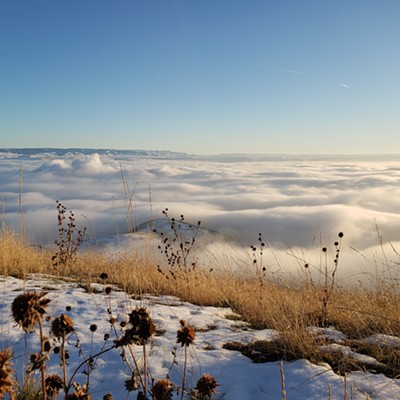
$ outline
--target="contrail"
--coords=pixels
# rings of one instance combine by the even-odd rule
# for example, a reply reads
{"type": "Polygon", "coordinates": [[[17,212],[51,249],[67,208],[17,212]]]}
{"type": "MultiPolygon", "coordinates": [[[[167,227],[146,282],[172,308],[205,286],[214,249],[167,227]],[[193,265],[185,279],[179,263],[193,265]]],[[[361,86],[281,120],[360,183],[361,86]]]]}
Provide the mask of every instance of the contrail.
{"type": "Polygon", "coordinates": [[[338,85],[342,87],[347,89],[351,87],[343,83],[339,83],[338,85]]]}
{"type": "Polygon", "coordinates": [[[270,65],[262,64],[265,67],[276,70],[288,73],[300,75],[307,75],[303,72],[293,70],[287,69],[282,68],[270,65]]]}

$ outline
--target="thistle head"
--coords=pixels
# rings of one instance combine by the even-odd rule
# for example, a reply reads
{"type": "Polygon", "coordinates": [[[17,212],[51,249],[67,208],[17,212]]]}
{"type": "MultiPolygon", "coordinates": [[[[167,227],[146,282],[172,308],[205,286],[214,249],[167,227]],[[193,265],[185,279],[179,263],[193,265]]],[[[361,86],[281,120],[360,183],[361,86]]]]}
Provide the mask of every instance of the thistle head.
{"type": "Polygon", "coordinates": [[[37,293],[35,291],[31,292],[27,292],[16,297],[12,304],[12,314],[14,319],[17,324],[21,326],[24,331],[30,333],[34,332],[35,328],[35,325],[39,323],[43,318],[43,317],[46,312],[46,308],[51,300],[44,297],[48,292],[37,293]]]}
{"type": "Polygon", "coordinates": [[[212,395],[216,392],[216,388],[219,386],[216,381],[216,379],[212,376],[208,374],[204,374],[204,375],[200,377],[197,383],[196,388],[197,392],[199,393],[201,397],[199,398],[211,398],[212,395]]]}
{"type": "Polygon", "coordinates": [[[177,343],[180,343],[182,347],[185,346],[189,346],[189,345],[194,343],[195,337],[195,332],[194,328],[187,324],[188,323],[184,320],[180,320],[181,327],[177,332],[177,343]]]}
{"type": "Polygon", "coordinates": [[[73,385],[75,389],[73,393],[69,394],[65,397],[65,400],[92,400],[92,398],[88,392],[88,389],[86,385],[80,386],[78,383],[74,382],[73,385]]]}
{"type": "Polygon", "coordinates": [[[10,398],[14,398],[13,384],[13,380],[11,364],[11,360],[13,356],[10,347],[5,350],[0,352],[0,398],[4,398],[4,396],[8,393],[10,394],[10,398]]]}
{"type": "Polygon", "coordinates": [[[47,395],[51,398],[55,398],[59,392],[64,387],[62,378],[58,375],[54,374],[55,375],[50,375],[46,377],[45,384],[46,391],[47,395]]]}
{"type": "Polygon", "coordinates": [[[143,345],[147,342],[150,337],[155,333],[156,329],[154,324],[148,313],[146,308],[138,308],[138,307],[129,314],[129,328],[125,330],[124,335],[120,339],[116,341],[116,347],[125,346],[130,344],[143,345]]]}
{"type": "Polygon", "coordinates": [[[152,389],[152,394],[155,400],[172,400],[172,392],[173,394],[174,387],[172,383],[169,379],[163,379],[154,384],[154,385],[152,389]]]}
{"type": "Polygon", "coordinates": [[[56,338],[62,338],[66,335],[70,333],[74,332],[74,327],[72,319],[69,316],[62,314],[61,315],[55,318],[52,322],[51,327],[51,331],[56,338]]]}

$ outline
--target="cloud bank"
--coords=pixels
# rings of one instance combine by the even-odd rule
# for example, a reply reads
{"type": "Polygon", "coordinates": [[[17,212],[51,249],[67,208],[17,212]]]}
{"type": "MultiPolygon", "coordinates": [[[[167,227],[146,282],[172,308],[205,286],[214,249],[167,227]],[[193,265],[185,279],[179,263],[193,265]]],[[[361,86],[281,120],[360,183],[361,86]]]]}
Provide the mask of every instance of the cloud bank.
{"type": "Polygon", "coordinates": [[[233,161],[226,159],[166,159],[97,154],[67,154],[62,157],[0,157],[1,193],[6,223],[19,230],[19,206],[18,202],[20,167],[22,166],[23,207],[26,232],[30,240],[37,243],[52,243],[57,232],[56,219],[56,199],[77,215],[79,225],[86,226],[91,237],[95,238],[124,233],[130,227],[134,227],[150,219],[162,217],[161,211],[167,207],[171,216],[185,215],[185,221],[202,221],[202,226],[228,235],[238,243],[247,246],[256,242],[260,232],[271,246],[287,246],[307,249],[334,241],[338,232],[344,232],[346,245],[360,250],[371,249],[379,243],[378,227],[383,243],[399,241],[400,232],[400,161],[384,161],[368,160],[354,161],[350,159],[298,158],[233,161]]]}

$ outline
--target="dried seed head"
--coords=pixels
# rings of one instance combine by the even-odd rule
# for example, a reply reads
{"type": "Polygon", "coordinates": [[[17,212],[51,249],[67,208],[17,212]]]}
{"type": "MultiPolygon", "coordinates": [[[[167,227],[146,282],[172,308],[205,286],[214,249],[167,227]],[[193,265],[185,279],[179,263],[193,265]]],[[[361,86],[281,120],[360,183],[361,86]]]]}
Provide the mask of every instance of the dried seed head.
{"type": "Polygon", "coordinates": [[[216,381],[216,379],[212,376],[208,374],[204,374],[203,376],[199,378],[198,383],[197,381],[196,389],[198,392],[202,397],[200,398],[211,398],[212,394],[216,393],[216,388],[219,386],[216,381]]]}
{"type": "Polygon", "coordinates": [[[104,272],[102,273],[101,273],[99,277],[100,277],[100,279],[104,280],[108,278],[108,274],[104,272]]]}
{"type": "Polygon", "coordinates": [[[0,398],[4,398],[4,396],[8,393],[10,394],[10,398],[14,398],[13,385],[13,381],[11,364],[11,360],[13,356],[10,347],[5,350],[0,352],[0,398]]]}
{"type": "Polygon", "coordinates": [[[195,332],[194,328],[188,325],[185,320],[180,320],[181,327],[177,332],[177,343],[180,343],[182,347],[184,346],[188,346],[194,342],[195,338],[195,332]]]}
{"type": "Polygon", "coordinates": [[[46,392],[49,397],[53,398],[58,394],[61,389],[63,389],[63,383],[62,379],[59,375],[53,374],[55,375],[51,375],[47,376],[45,382],[46,392]]]}
{"type": "Polygon", "coordinates": [[[51,346],[50,342],[48,338],[44,338],[43,345],[43,346],[45,352],[49,352],[51,350],[51,346]]]}
{"type": "Polygon", "coordinates": [[[137,390],[139,387],[135,376],[132,376],[130,379],[126,380],[125,380],[124,384],[127,391],[129,392],[137,390]]]}
{"type": "Polygon", "coordinates": [[[34,332],[35,326],[43,317],[46,312],[46,308],[51,300],[43,297],[49,292],[43,292],[39,293],[33,292],[27,292],[16,297],[12,304],[12,314],[14,319],[17,324],[21,326],[24,331],[30,333],[34,332]]]}
{"type": "Polygon", "coordinates": [[[30,373],[41,368],[46,362],[49,358],[49,355],[46,353],[39,354],[37,353],[33,353],[30,357],[30,363],[27,369],[27,372],[30,373]]]}
{"type": "Polygon", "coordinates": [[[69,394],[65,397],[65,400],[92,400],[92,398],[88,392],[88,389],[86,385],[81,386],[75,382],[73,383],[75,390],[73,393],[69,394]]]}
{"type": "Polygon", "coordinates": [[[112,289],[112,287],[110,286],[108,286],[105,288],[105,292],[107,295],[111,293],[112,289]]]}
{"type": "Polygon", "coordinates": [[[74,332],[74,327],[72,319],[69,316],[62,314],[60,316],[56,317],[53,321],[51,325],[51,331],[56,338],[62,338],[66,335],[70,333],[74,332]]]}
{"type": "Polygon", "coordinates": [[[111,393],[109,393],[103,396],[103,400],[113,400],[113,397],[111,393]]]}
{"type": "Polygon", "coordinates": [[[95,324],[91,324],[89,328],[91,332],[95,332],[97,329],[97,325],[95,324]]]}
{"type": "Polygon", "coordinates": [[[155,400],[172,400],[172,395],[174,388],[174,387],[172,383],[169,379],[162,379],[155,384],[152,389],[152,394],[155,400]]]}
{"type": "Polygon", "coordinates": [[[137,307],[136,309],[129,314],[129,321],[131,328],[127,329],[124,334],[120,339],[116,341],[116,347],[125,346],[131,344],[142,345],[146,343],[151,336],[155,333],[156,329],[154,324],[148,313],[146,308],[140,307],[142,308],[137,307]]]}

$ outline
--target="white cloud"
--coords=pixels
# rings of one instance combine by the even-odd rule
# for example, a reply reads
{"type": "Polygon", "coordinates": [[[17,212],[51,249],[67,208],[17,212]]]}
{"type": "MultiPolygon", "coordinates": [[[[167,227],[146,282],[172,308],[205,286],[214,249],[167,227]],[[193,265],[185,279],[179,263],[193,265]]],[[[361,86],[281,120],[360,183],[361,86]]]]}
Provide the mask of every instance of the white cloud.
{"type": "Polygon", "coordinates": [[[263,64],[263,66],[267,68],[276,70],[292,74],[303,75],[307,75],[303,72],[302,72],[294,70],[283,68],[275,66],[263,64]]]}
{"type": "MultiPolygon", "coordinates": [[[[98,238],[127,231],[127,218],[135,225],[155,217],[162,217],[161,211],[167,207],[171,216],[185,215],[187,222],[202,220],[202,226],[221,232],[229,232],[238,244],[248,246],[256,243],[259,231],[276,249],[285,244],[311,249],[322,238],[330,243],[340,230],[345,233],[344,244],[363,250],[374,247],[378,241],[375,224],[379,227],[384,243],[398,240],[400,229],[400,188],[400,168],[397,162],[358,161],[327,159],[290,159],[278,161],[253,161],[177,160],[129,158],[125,155],[122,164],[122,173],[129,188],[129,199],[125,198],[119,160],[96,155],[74,155],[49,160],[37,158],[23,159],[23,204],[27,234],[33,242],[51,243],[57,231],[56,218],[56,200],[60,200],[67,208],[76,211],[78,226],[87,226],[91,236],[98,238]]],[[[21,158],[0,163],[0,179],[6,222],[19,229],[19,169],[21,158]]],[[[213,243],[213,250],[219,247],[218,243],[213,243]]]]}

